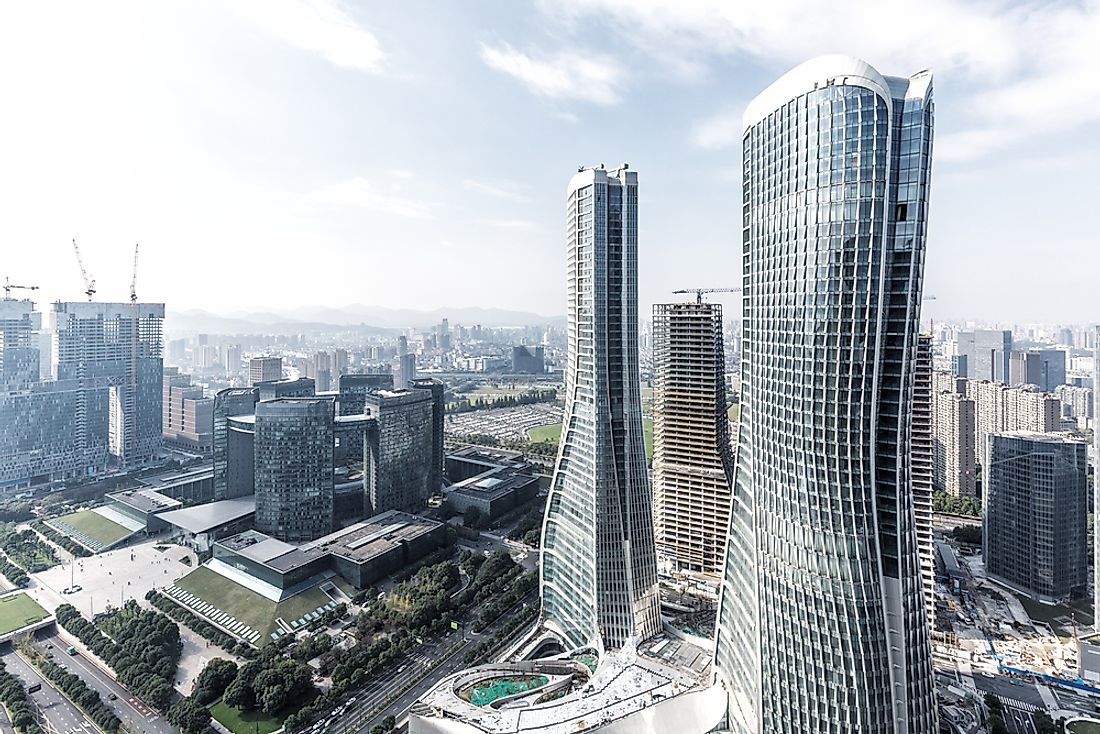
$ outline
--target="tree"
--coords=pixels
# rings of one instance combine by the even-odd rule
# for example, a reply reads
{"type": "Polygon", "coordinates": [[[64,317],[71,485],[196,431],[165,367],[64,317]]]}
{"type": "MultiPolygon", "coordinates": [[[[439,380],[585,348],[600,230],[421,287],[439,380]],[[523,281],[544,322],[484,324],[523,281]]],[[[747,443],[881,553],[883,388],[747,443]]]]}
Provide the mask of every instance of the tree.
{"type": "Polygon", "coordinates": [[[1000,713],[1003,709],[1003,705],[999,698],[991,692],[986,692],[983,698],[984,703],[991,713],[996,714],[1000,713]]]}
{"type": "Polygon", "coordinates": [[[1058,729],[1054,721],[1050,715],[1043,711],[1038,711],[1033,714],[1033,721],[1038,734],[1057,734],[1058,729]]]}
{"type": "Polygon", "coordinates": [[[209,710],[189,697],[181,699],[171,706],[166,716],[169,722],[179,727],[184,734],[201,734],[210,723],[211,715],[209,710]]]}
{"type": "Polygon", "coordinates": [[[990,728],[991,734],[1009,734],[1009,731],[1003,719],[1000,715],[995,715],[990,717],[990,728]]]}
{"type": "Polygon", "coordinates": [[[211,703],[222,695],[237,676],[238,666],[234,661],[221,658],[214,658],[208,662],[195,681],[193,686],[192,695],[200,705],[206,705],[211,703]]]}
{"type": "Polygon", "coordinates": [[[467,507],[463,514],[463,525],[469,528],[478,529],[481,527],[482,519],[482,513],[480,509],[472,505],[467,507]]]}

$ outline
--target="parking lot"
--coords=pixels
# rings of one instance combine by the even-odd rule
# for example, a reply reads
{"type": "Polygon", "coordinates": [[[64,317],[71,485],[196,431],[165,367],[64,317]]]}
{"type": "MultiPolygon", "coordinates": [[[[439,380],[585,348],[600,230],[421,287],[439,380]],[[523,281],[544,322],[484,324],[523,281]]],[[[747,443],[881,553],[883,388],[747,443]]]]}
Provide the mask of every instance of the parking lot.
{"type": "Polygon", "coordinates": [[[532,404],[532,405],[476,411],[446,416],[445,433],[458,437],[478,434],[487,435],[502,440],[528,441],[528,430],[543,425],[561,423],[563,414],[563,408],[552,404],[532,404]]]}

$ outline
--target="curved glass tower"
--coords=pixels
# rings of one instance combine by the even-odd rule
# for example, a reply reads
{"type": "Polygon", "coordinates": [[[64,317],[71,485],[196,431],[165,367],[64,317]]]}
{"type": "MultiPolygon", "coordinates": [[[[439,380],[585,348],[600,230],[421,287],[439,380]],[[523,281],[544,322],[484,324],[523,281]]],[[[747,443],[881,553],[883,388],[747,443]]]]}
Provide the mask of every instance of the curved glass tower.
{"type": "Polygon", "coordinates": [[[730,533],[719,616],[715,669],[729,696],[729,730],[741,733],[841,733],[922,734],[935,732],[933,681],[910,484],[910,427],[925,241],[933,119],[931,75],[925,71],[908,78],[885,77],[862,60],[829,55],[809,61],[783,76],[749,104],[743,120],[743,318],[742,408],[730,533]]]}
{"type": "Polygon", "coordinates": [[[637,174],[624,166],[619,170],[581,169],[570,181],[567,196],[567,273],[568,341],[563,429],[544,522],[541,573],[542,608],[546,624],[573,646],[595,645],[602,649],[619,649],[629,638],[649,638],[660,630],[651,494],[643,443],[638,357],[637,272],[637,174]]]}

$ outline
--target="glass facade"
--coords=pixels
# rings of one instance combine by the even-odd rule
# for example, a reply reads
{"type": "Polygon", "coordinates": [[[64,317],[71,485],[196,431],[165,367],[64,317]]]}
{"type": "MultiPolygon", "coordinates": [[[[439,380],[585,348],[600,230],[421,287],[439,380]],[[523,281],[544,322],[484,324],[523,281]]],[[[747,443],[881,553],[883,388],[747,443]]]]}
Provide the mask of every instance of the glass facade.
{"type": "Polygon", "coordinates": [[[258,398],[258,390],[254,388],[230,388],[219,391],[215,396],[213,411],[213,479],[215,500],[224,500],[254,493],[254,476],[250,465],[244,477],[240,471],[233,471],[233,465],[241,463],[231,461],[234,455],[242,452],[235,450],[240,441],[247,440],[249,444],[247,453],[251,464],[251,434],[246,438],[234,435],[229,424],[229,419],[234,416],[250,416],[254,413],[258,398]]]}
{"type": "Polygon", "coordinates": [[[573,646],[594,644],[604,649],[618,649],[630,638],[646,639],[660,630],[651,494],[643,444],[638,357],[637,272],[637,174],[626,167],[617,170],[583,169],[574,176],[568,188],[566,214],[568,341],[563,430],[544,519],[541,581],[543,620],[573,646]]]}
{"type": "Polygon", "coordinates": [[[368,392],[365,396],[365,408],[370,418],[365,431],[364,462],[366,514],[371,515],[393,510],[416,512],[424,509],[431,494],[440,490],[431,486],[434,479],[434,417],[435,403],[432,390],[400,389],[401,390],[368,392]]]}
{"type": "Polygon", "coordinates": [[[785,75],[748,106],[743,141],[743,318],[742,408],[731,524],[718,626],[715,668],[729,695],[729,730],[741,733],[928,733],[935,731],[932,671],[910,478],[911,417],[924,252],[933,121],[930,74],[885,78],[861,60],[835,56],[812,60],[785,75]]]}

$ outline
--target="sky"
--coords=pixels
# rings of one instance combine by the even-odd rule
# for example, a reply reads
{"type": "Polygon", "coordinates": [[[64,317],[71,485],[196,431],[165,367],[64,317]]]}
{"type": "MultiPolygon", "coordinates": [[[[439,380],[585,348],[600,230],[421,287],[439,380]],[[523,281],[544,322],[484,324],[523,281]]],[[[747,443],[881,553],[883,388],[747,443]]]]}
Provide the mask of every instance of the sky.
{"type": "Polygon", "coordinates": [[[65,3],[23,0],[0,5],[0,279],[41,287],[37,301],[78,300],[84,289],[70,240],[76,237],[101,301],[128,299],[134,243],[141,243],[137,296],[178,310],[198,308],[224,314],[358,303],[404,308],[483,306],[556,314],[565,312],[564,192],[578,165],[629,163],[640,177],[640,307],[673,299],[674,289],[740,285],[740,144],[742,111],[752,98],[797,63],[826,52],[857,55],[889,76],[933,69],[937,114],[925,287],[925,317],[1010,321],[1086,322],[1100,319],[1100,244],[1094,219],[1100,198],[1100,86],[1095,71],[1100,38],[1100,1],[1011,3],[994,0],[928,0],[919,4],[869,0],[848,2],[603,0],[360,2],[333,0],[259,0],[65,3]]]}

